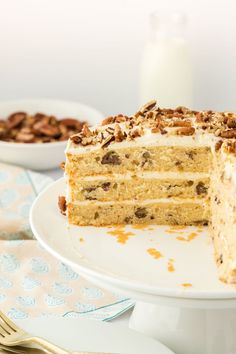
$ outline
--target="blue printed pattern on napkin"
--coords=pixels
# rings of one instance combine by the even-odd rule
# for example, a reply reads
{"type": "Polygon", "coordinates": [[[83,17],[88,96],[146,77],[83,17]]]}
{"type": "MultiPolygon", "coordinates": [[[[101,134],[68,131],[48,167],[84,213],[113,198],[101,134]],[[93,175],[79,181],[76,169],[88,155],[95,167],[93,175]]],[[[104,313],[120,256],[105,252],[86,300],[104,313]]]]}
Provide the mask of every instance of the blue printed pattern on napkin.
{"type": "Polygon", "coordinates": [[[38,173],[34,172],[15,166],[0,163],[0,239],[5,240],[30,239],[34,237],[30,229],[28,220],[30,208],[35,197],[48,185],[52,182],[51,178],[38,173]]]}
{"type": "Polygon", "coordinates": [[[133,305],[133,301],[97,287],[81,277],[68,266],[54,258],[50,254],[40,247],[38,247],[38,242],[34,240],[23,240],[19,241],[1,241],[0,256],[0,307],[5,312],[13,319],[21,319],[44,316],[49,317],[53,316],[76,317],[83,317],[101,320],[109,320],[129,309],[133,305]]]}

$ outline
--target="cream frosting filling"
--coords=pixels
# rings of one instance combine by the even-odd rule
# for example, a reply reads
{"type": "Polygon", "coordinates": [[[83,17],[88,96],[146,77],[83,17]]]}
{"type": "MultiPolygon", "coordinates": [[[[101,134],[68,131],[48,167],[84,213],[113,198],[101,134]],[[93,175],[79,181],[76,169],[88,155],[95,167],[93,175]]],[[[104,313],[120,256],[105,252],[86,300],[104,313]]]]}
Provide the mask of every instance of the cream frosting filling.
{"type": "Polygon", "coordinates": [[[78,201],[71,203],[74,205],[106,205],[115,204],[113,205],[122,204],[134,205],[138,205],[159,204],[187,204],[201,204],[205,203],[208,199],[198,199],[188,198],[184,199],[172,198],[159,198],[155,199],[147,199],[143,201],[135,200],[124,200],[119,202],[117,201],[103,201],[105,202],[97,201],[78,201]]]}
{"type": "Polygon", "coordinates": [[[76,178],[79,181],[89,181],[113,179],[118,180],[131,180],[132,178],[151,179],[170,179],[177,180],[175,179],[182,180],[193,180],[209,178],[210,177],[209,173],[201,172],[171,172],[167,171],[169,172],[148,172],[136,173],[136,174],[128,172],[125,174],[115,174],[117,173],[110,175],[101,175],[87,176],[76,178]]]}
{"type": "MultiPolygon", "coordinates": [[[[176,128],[168,128],[168,134],[152,133],[150,128],[145,128],[143,136],[135,138],[134,140],[129,141],[125,140],[121,142],[112,143],[105,148],[109,150],[125,148],[131,148],[143,146],[169,146],[169,147],[173,146],[197,148],[198,147],[206,147],[208,146],[212,148],[219,139],[213,134],[207,133],[200,131],[196,130],[193,136],[175,135],[173,134],[176,128]]],[[[100,144],[84,146],[74,144],[70,139],[69,139],[65,153],[69,153],[75,155],[84,154],[101,148],[100,144]]]]}

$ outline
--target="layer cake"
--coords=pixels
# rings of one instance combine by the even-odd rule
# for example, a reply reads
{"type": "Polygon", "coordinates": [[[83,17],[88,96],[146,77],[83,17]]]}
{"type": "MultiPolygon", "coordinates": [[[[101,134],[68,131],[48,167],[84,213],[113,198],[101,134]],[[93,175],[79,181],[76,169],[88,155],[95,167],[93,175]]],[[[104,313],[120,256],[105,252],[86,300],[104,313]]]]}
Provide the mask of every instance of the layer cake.
{"type": "Polygon", "coordinates": [[[119,115],[106,118],[97,127],[89,128],[85,125],[82,131],[69,139],[66,154],[65,174],[67,182],[66,206],[69,223],[77,225],[91,225],[98,226],[116,224],[157,224],[210,225],[221,279],[227,282],[236,282],[236,125],[236,114],[229,112],[193,111],[184,107],[173,109],[162,109],[156,105],[156,101],[150,101],[132,116],[119,115]]]}

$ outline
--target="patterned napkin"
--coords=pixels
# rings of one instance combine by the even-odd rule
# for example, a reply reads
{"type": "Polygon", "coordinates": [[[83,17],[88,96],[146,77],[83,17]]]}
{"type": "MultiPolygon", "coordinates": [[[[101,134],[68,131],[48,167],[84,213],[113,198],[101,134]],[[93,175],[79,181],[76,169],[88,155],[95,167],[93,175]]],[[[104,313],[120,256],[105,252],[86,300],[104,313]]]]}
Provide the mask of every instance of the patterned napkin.
{"type": "Polygon", "coordinates": [[[57,260],[44,250],[38,242],[34,239],[28,223],[28,217],[31,204],[37,194],[52,181],[49,177],[14,166],[0,164],[0,308],[13,319],[23,319],[31,317],[48,316],[81,317],[92,318],[100,320],[111,320],[124,312],[133,306],[134,302],[111,292],[98,288],[83,278],[66,265],[57,260]]]}

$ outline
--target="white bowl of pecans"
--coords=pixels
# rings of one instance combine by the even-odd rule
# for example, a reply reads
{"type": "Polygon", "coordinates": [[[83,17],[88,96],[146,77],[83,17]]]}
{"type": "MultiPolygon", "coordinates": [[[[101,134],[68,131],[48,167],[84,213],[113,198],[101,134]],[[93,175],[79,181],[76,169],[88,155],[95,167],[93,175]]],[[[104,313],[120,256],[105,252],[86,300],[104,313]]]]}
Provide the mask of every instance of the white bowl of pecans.
{"type": "Polygon", "coordinates": [[[82,127],[85,122],[89,125],[93,125],[99,122],[103,117],[101,113],[94,109],[86,105],[76,102],[48,99],[27,99],[23,100],[5,101],[0,102],[0,161],[17,165],[36,170],[44,170],[56,168],[64,158],[64,152],[67,142],[69,136],[81,131],[82,127]]]}

